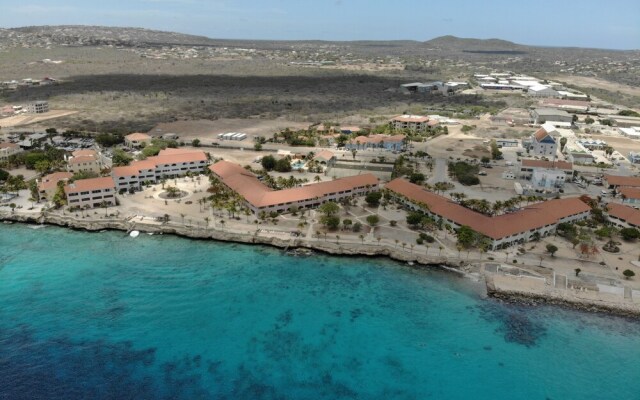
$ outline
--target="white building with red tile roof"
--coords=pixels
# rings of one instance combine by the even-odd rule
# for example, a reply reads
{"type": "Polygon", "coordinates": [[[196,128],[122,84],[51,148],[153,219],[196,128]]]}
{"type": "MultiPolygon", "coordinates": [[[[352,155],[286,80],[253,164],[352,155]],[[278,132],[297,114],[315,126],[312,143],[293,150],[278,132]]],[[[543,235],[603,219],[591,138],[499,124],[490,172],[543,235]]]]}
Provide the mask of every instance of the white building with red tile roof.
{"type": "Polygon", "coordinates": [[[389,123],[393,128],[398,130],[407,129],[413,131],[423,131],[427,129],[429,120],[429,117],[425,116],[415,115],[400,115],[391,119],[389,123]]]}
{"type": "Polygon", "coordinates": [[[101,173],[102,167],[98,153],[94,150],[78,150],[73,152],[71,156],[65,157],[67,162],[67,171],[74,173],[83,172],[101,173]]]}
{"type": "Polygon", "coordinates": [[[101,207],[103,203],[113,206],[117,205],[116,200],[116,190],[114,181],[112,177],[102,177],[100,178],[95,178],[78,180],[66,185],[64,189],[67,198],[67,202],[70,207],[91,208],[101,207]]]}
{"type": "Polygon", "coordinates": [[[623,204],[631,206],[631,207],[640,208],[640,187],[622,187],[617,190],[620,195],[623,204]]]}
{"type": "Polygon", "coordinates": [[[398,200],[414,210],[420,211],[437,219],[441,219],[455,228],[462,226],[468,226],[491,240],[491,248],[495,250],[523,243],[530,240],[536,232],[542,237],[547,236],[554,232],[559,223],[576,221],[588,218],[591,208],[578,198],[556,199],[528,206],[516,212],[491,217],[466,208],[450,199],[428,191],[422,187],[411,183],[403,179],[399,178],[388,183],[385,187],[398,200]]]}
{"type": "Polygon", "coordinates": [[[118,191],[125,190],[139,190],[144,182],[156,183],[163,179],[169,179],[183,176],[189,173],[193,173],[197,174],[202,173],[208,164],[208,156],[202,151],[174,149],[167,151],[169,149],[162,151],[158,156],[150,157],[144,160],[132,162],[129,166],[114,167],[112,170],[112,176],[116,184],[118,191]]]}
{"type": "Polygon", "coordinates": [[[283,190],[273,190],[264,184],[252,173],[239,165],[226,161],[220,161],[209,167],[215,177],[232,190],[239,194],[245,201],[247,207],[256,214],[263,212],[287,212],[291,207],[306,208],[314,208],[328,201],[338,201],[347,197],[363,195],[372,191],[378,190],[379,184],[378,178],[371,174],[365,174],[337,179],[332,181],[321,182],[283,190]]]}
{"type": "Polygon", "coordinates": [[[605,174],[604,179],[606,184],[609,189],[616,189],[624,187],[633,187],[640,188],[640,177],[626,176],[622,176],[605,174]]]}
{"type": "Polygon", "coordinates": [[[615,203],[609,203],[607,206],[607,214],[610,222],[618,226],[623,228],[627,228],[631,227],[640,229],[640,210],[636,209],[632,207],[615,203]]]}

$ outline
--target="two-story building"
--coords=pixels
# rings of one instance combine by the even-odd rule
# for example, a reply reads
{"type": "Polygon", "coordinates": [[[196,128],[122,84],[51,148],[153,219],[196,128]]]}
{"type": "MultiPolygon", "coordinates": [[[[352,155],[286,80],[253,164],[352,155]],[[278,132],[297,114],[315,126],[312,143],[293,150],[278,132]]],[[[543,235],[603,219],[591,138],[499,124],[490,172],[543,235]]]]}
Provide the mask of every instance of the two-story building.
{"type": "Polygon", "coordinates": [[[469,209],[447,198],[426,190],[422,186],[413,184],[401,178],[389,182],[385,187],[395,199],[411,209],[422,212],[457,229],[462,226],[467,226],[486,237],[490,242],[490,248],[496,250],[524,243],[537,236],[544,237],[552,234],[559,223],[583,220],[589,217],[591,208],[578,198],[556,199],[530,205],[518,211],[497,216],[488,216],[469,209]]]}
{"type": "Polygon", "coordinates": [[[532,159],[521,159],[520,166],[518,173],[519,178],[522,179],[531,180],[532,177],[535,171],[544,170],[556,170],[565,174],[566,176],[565,180],[569,180],[573,174],[573,164],[565,161],[540,160],[532,159]]]}
{"type": "Polygon", "coordinates": [[[72,207],[89,208],[93,208],[100,207],[104,204],[111,206],[117,205],[116,198],[116,190],[114,181],[112,177],[103,177],[99,178],[94,178],[78,180],[66,185],[64,189],[67,200],[68,206],[72,207]]]}
{"type": "Polygon", "coordinates": [[[264,184],[252,173],[241,166],[227,161],[219,161],[209,167],[213,175],[225,185],[244,199],[246,207],[256,214],[263,212],[269,213],[273,212],[284,213],[294,208],[303,209],[315,208],[328,201],[339,201],[344,198],[364,195],[372,191],[378,190],[379,180],[372,174],[364,174],[337,179],[330,181],[315,183],[289,189],[279,190],[273,190],[264,184]]]}

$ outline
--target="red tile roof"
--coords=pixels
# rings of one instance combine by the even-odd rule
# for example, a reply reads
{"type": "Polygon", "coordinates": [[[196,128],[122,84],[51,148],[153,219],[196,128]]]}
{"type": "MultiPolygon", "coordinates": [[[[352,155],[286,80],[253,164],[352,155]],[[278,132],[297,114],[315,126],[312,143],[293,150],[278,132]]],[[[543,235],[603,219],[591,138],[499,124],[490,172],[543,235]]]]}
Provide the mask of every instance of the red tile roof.
{"type": "Polygon", "coordinates": [[[143,133],[133,133],[126,136],[125,137],[126,139],[136,141],[144,140],[148,140],[151,139],[151,136],[143,133]]]}
{"type": "Polygon", "coordinates": [[[301,187],[276,191],[272,190],[257,179],[254,174],[236,164],[225,161],[219,161],[208,168],[229,187],[243,197],[248,202],[256,208],[268,207],[288,203],[294,203],[323,197],[330,194],[354,189],[358,187],[377,186],[379,182],[373,174],[365,174],[338,179],[330,181],[306,185],[301,187]]]}
{"type": "Polygon", "coordinates": [[[550,134],[542,127],[538,129],[534,134],[535,139],[539,142],[545,139],[550,134]]]}
{"type": "Polygon", "coordinates": [[[460,205],[447,198],[437,195],[403,179],[399,178],[387,184],[385,188],[402,195],[414,202],[426,204],[431,212],[454,222],[459,225],[465,225],[493,239],[500,239],[556,223],[559,219],[590,211],[590,207],[577,198],[557,199],[531,205],[517,212],[491,217],[475,212],[460,205]]]}
{"type": "Polygon", "coordinates": [[[73,173],[69,172],[56,172],[45,176],[41,178],[41,181],[38,186],[39,191],[43,191],[52,189],[56,187],[59,181],[64,180],[68,180],[73,177],[73,173]]]}
{"type": "Polygon", "coordinates": [[[102,177],[98,178],[83,179],[78,180],[70,184],[66,185],[64,189],[66,194],[87,191],[109,189],[115,189],[115,184],[113,178],[109,177],[102,177]]]}
{"type": "Polygon", "coordinates": [[[334,157],[335,157],[335,154],[332,152],[328,150],[323,150],[313,157],[314,160],[319,159],[323,159],[328,161],[334,157]]]}
{"type": "Polygon", "coordinates": [[[604,178],[609,186],[614,186],[640,187],[640,177],[621,176],[611,175],[604,175],[604,178]]]}
{"type": "Polygon", "coordinates": [[[76,157],[87,156],[92,156],[97,157],[97,152],[94,150],[86,149],[82,149],[84,150],[77,150],[72,152],[72,156],[76,157]]]}
{"type": "Polygon", "coordinates": [[[19,145],[14,143],[0,143],[0,149],[7,148],[15,148],[19,147],[19,145]]]}
{"type": "Polygon", "coordinates": [[[640,199],[640,188],[628,187],[623,187],[617,190],[622,195],[627,199],[640,199]]]}
{"type": "Polygon", "coordinates": [[[185,151],[183,152],[170,152],[167,154],[150,157],[144,160],[132,162],[130,166],[114,167],[112,170],[113,175],[118,177],[125,176],[137,176],[141,170],[153,170],[162,165],[166,165],[190,162],[196,162],[207,161],[207,155],[202,151],[185,151]]]}
{"type": "Polygon", "coordinates": [[[363,136],[359,136],[349,142],[354,143],[359,143],[363,144],[368,143],[379,144],[385,142],[389,143],[392,142],[400,142],[405,139],[405,135],[390,135],[376,134],[378,135],[363,136]]]}
{"type": "Polygon", "coordinates": [[[84,162],[92,162],[97,161],[96,157],[92,155],[87,155],[85,156],[75,156],[71,158],[68,160],[68,164],[78,164],[84,162]]]}
{"type": "Polygon", "coordinates": [[[393,118],[392,121],[405,122],[425,122],[429,121],[429,118],[425,116],[411,115],[400,115],[393,118]]]}
{"type": "Polygon", "coordinates": [[[573,170],[573,164],[565,161],[550,161],[544,160],[526,159],[522,159],[522,167],[542,168],[568,170],[573,170]]]}
{"type": "Polygon", "coordinates": [[[637,227],[640,227],[640,210],[635,209],[635,208],[615,203],[610,203],[607,205],[608,213],[609,215],[617,218],[637,227]]]}

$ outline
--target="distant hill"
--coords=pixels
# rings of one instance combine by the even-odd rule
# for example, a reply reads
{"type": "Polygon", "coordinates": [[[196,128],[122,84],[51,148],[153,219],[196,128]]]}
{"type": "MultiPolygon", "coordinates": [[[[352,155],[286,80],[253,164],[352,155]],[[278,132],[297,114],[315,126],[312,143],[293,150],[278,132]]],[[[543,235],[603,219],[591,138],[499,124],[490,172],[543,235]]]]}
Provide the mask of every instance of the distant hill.
{"type": "Polygon", "coordinates": [[[34,26],[6,29],[0,30],[0,42],[24,41],[34,43],[39,42],[54,45],[88,46],[95,45],[106,45],[127,46],[172,44],[187,45],[208,44],[212,40],[206,37],[171,32],[152,30],[140,28],[92,26],[64,25],[60,26],[34,26]]]}
{"type": "Polygon", "coordinates": [[[458,51],[473,53],[484,53],[489,54],[493,53],[504,54],[527,54],[531,47],[514,43],[509,41],[498,39],[484,39],[460,38],[448,35],[432,39],[423,43],[424,46],[441,50],[458,51]]]}

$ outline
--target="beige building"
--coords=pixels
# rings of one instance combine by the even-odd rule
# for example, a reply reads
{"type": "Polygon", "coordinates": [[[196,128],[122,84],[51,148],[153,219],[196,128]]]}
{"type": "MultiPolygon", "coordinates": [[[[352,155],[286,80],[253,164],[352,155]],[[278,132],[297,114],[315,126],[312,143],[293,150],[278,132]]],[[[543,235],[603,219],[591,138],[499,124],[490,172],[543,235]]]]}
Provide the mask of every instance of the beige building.
{"type": "Polygon", "coordinates": [[[138,148],[147,145],[151,143],[151,136],[143,133],[133,133],[125,136],[124,141],[126,147],[133,148],[138,148]]]}
{"type": "Polygon", "coordinates": [[[57,190],[57,186],[60,181],[66,182],[73,177],[73,173],[69,172],[57,172],[50,174],[43,177],[38,181],[38,187],[39,199],[42,200],[48,201],[52,200],[57,190]]]}
{"type": "Polygon", "coordinates": [[[99,174],[102,168],[99,156],[97,152],[93,150],[79,150],[73,152],[71,156],[66,157],[67,161],[67,171],[74,173],[83,172],[93,172],[99,174]]]}
{"type": "Polygon", "coordinates": [[[398,130],[407,129],[413,131],[423,131],[427,129],[429,125],[429,118],[425,116],[413,115],[401,115],[395,117],[391,119],[390,124],[393,128],[398,130]]]}
{"type": "Polygon", "coordinates": [[[12,143],[0,143],[0,161],[7,161],[11,155],[17,154],[23,151],[23,150],[18,144],[12,143]]]}
{"type": "Polygon", "coordinates": [[[112,177],[103,177],[99,178],[95,178],[78,180],[65,186],[64,189],[67,199],[68,205],[72,207],[89,208],[101,207],[104,201],[110,206],[116,206],[116,200],[115,195],[116,193],[115,184],[112,177]]]}

